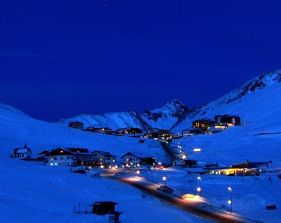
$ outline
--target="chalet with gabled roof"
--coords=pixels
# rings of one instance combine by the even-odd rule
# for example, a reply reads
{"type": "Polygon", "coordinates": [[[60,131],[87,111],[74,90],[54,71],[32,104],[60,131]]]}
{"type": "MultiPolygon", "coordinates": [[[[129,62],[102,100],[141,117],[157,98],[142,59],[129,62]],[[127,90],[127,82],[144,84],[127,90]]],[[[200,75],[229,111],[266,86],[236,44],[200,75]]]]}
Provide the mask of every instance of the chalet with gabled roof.
{"type": "Polygon", "coordinates": [[[93,157],[97,160],[99,164],[104,165],[108,165],[117,163],[116,162],[116,156],[113,155],[108,152],[100,151],[97,150],[92,152],[93,157]]]}
{"type": "Polygon", "coordinates": [[[128,167],[131,166],[139,166],[141,164],[142,158],[130,152],[128,152],[122,156],[121,159],[122,164],[128,167]]]}
{"type": "Polygon", "coordinates": [[[12,154],[11,152],[11,157],[17,159],[31,159],[32,154],[32,150],[26,145],[25,144],[23,148],[17,148],[13,149],[12,154]]]}
{"type": "Polygon", "coordinates": [[[55,149],[49,152],[48,156],[47,165],[54,166],[71,166],[75,164],[75,157],[74,153],[73,153],[68,150],[60,148],[56,149],[55,149]]]}

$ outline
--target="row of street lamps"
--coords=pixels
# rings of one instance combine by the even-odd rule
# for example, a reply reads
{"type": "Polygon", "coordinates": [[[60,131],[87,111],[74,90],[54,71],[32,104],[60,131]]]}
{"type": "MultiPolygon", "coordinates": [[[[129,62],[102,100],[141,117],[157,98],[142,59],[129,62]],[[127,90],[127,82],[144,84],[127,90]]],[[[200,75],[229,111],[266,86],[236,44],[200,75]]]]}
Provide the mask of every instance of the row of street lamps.
{"type": "MultiPolygon", "coordinates": [[[[232,187],[229,186],[227,189],[228,193],[229,191],[230,197],[227,201],[227,203],[230,207],[231,212],[232,214],[233,206],[233,198],[232,191],[233,193],[232,187]]],[[[200,176],[197,177],[198,185],[196,189],[196,192],[197,190],[199,196],[201,197],[202,195],[202,187],[201,185],[202,181],[202,177],[200,176]]],[[[163,180],[165,187],[167,184],[167,178],[166,176],[162,176],[162,182],[163,180]]],[[[140,172],[138,169],[136,173],[137,173],[139,176],[140,172]]]]}

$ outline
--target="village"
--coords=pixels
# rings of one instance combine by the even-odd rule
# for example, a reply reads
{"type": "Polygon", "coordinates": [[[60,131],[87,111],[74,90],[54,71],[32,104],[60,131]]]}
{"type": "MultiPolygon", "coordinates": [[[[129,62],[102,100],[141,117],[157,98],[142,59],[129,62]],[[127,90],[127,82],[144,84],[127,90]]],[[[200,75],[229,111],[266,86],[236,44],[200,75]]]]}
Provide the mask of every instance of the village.
{"type": "MultiPolygon", "coordinates": [[[[197,179],[194,187],[196,190],[187,194],[181,193],[181,197],[198,200],[203,199],[201,181],[202,177],[207,178],[213,175],[219,177],[246,177],[253,176],[257,177],[272,172],[272,160],[259,161],[241,160],[241,163],[234,163],[229,166],[223,166],[219,162],[212,163],[201,160],[189,159],[190,153],[201,153],[202,148],[196,147],[190,152],[180,144],[173,142],[178,139],[195,135],[202,134],[206,135],[213,134],[217,134],[230,128],[242,125],[240,117],[228,115],[218,115],[211,119],[201,119],[193,121],[191,129],[182,131],[181,133],[172,133],[168,130],[156,129],[150,129],[145,132],[137,128],[125,128],[114,130],[104,127],[100,128],[90,127],[84,128],[82,122],[75,121],[69,123],[69,127],[86,131],[103,134],[132,137],[138,138],[138,142],[143,144],[148,140],[152,140],[158,142],[169,158],[169,162],[160,160],[155,157],[145,156],[141,153],[136,153],[132,151],[128,151],[121,156],[117,156],[113,153],[97,150],[90,150],[87,148],[56,148],[42,151],[38,154],[34,155],[31,148],[26,145],[20,148],[13,148],[10,158],[28,161],[39,162],[49,167],[68,166],[72,172],[78,174],[95,177],[118,177],[114,179],[122,180],[124,176],[129,176],[134,178],[133,182],[140,177],[149,179],[153,182],[159,183],[156,190],[167,195],[174,195],[175,189],[167,184],[168,180],[178,174],[183,178],[193,175],[197,179]]],[[[103,203],[99,202],[97,205],[103,205],[100,211],[101,215],[111,214],[112,222],[119,222],[120,213],[114,210],[116,203],[112,201],[103,203]]],[[[268,210],[277,209],[276,204],[269,203],[266,207],[268,210]]],[[[228,200],[227,210],[232,209],[232,200],[228,200]]],[[[94,206],[93,210],[99,210],[100,207],[94,206]]],[[[129,180],[124,182],[129,183],[133,183],[129,180]]],[[[96,215],[96,211],[92,212],[96,215]]],[[[155,191],[150,192],[155,194],[155,191]]]]}

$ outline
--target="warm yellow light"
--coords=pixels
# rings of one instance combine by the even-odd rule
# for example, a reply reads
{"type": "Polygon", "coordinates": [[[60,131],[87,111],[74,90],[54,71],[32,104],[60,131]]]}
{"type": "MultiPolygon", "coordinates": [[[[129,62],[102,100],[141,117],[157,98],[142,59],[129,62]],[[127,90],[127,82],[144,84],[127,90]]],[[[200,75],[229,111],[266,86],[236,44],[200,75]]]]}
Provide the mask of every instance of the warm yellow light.
{"type": "Polygon", "coordinates": [[[182,200],[183,199],[187,201],[198,202],[205,202],[205,199],[204,198],[199,196],[200,195],[186,194],[182,196],[182,200]]]}

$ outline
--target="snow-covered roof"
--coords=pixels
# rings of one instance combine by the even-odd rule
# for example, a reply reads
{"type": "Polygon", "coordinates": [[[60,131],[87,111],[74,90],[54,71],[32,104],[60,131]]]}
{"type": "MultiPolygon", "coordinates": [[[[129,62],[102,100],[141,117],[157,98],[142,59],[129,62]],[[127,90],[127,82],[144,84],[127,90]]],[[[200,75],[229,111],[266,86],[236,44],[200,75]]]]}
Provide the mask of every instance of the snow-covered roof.
{"type": "Polygon", "coordinates": [[[24,153],[31,152],[31,149],[29,148],[16,148],[15,150],[14,148],[14,153],[24,153]]]}

